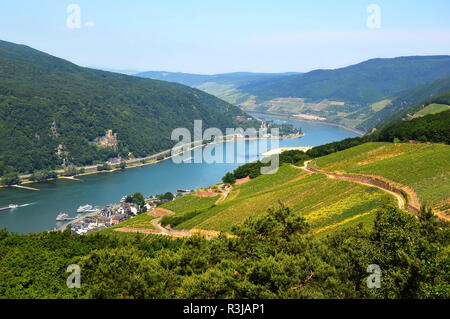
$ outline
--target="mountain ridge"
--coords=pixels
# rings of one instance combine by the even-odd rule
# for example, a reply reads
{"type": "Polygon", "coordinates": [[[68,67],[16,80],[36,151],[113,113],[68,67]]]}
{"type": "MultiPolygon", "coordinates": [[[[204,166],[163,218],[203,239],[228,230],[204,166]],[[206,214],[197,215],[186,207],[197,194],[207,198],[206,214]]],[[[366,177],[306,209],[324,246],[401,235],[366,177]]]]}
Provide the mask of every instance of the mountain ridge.
{"type": "Polygon", "coordinates": [[[30,172],[40,169],[52,169],[64,164],[87,165],[104,161],[111,157],[145,156],[170,148],[174,143],[170,138],[172,130],[178,127],[186,127],[192,131],[194,119],[203,119],[204,125],[223,129],[234,126],[236,116],[245,114],[239,108],[197,89],[177,84],[80,67],[70,62],[23,45],[0,41],[0,138],[0,173],[10,170],[21,172],[30,172]],[[112,130],[118,134],[117,151],[94,144],[95,139],[104,136],[107,130],[112,130]]]}

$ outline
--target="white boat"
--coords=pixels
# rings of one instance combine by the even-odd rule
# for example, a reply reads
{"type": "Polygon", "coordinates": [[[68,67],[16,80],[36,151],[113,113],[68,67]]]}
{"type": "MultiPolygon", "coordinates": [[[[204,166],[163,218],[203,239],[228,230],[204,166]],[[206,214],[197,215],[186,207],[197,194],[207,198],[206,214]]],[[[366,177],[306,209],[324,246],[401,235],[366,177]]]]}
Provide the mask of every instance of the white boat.
{"type": "Polygon", "coordinates": [[[94,211],[93,206],[88,204],[87,205],[81,206],[78,208],[77,212],[80,213],[90,212],[94,211]]]}
{"type": "Polygon", "coordinates": [[[10,205],[6,207],[0,208],[0,211],[8,210],[17,208],[20,206],[15,204],[10,204],[10,205]]]}
{"type": "Polygon", "coordinates": [[[62,213],[60,214],[56,217],[56,221],[65,221],[71,217],[69,215],[65,213],[62,213]]]}

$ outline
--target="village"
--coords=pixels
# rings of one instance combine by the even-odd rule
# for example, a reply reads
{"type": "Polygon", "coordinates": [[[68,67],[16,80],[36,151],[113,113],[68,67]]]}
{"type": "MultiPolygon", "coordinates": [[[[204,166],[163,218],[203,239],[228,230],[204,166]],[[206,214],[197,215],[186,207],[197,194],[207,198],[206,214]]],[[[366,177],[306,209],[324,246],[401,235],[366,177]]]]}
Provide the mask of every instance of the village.
{"type": "Polygon", "coordinates": [[[140,193],[122,197],[119,204],[112,204],[80,217],[64,225],[61,230],[65,229],[69,226],[73,235],[82,235],[105,229],[119,224],[142,213],[148,212],[160,205],[191,193],[193,192],[189,190],[178,190],[176,196],[169,192],[155,196],[150,196],[146,198],[140,193]]]}

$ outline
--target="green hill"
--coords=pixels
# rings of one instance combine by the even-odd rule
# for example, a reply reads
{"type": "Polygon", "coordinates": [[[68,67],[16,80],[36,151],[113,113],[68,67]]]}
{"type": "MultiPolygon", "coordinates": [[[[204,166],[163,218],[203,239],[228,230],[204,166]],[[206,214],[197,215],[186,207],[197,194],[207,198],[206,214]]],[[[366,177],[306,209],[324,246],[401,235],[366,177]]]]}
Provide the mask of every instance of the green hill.
{"type": "Polygon", "coordinates": [[[347,67],[333,70],[316,70],[303,74],[291,76],[262,83],[257,83],[239,87],[243,91],[256,96],[258,101],[269,100],[280,97],[290,97],[307,98],[315,100],[331,99],[353,103],[365,104],[373,103],[410,88],[433,82],[450,74],[450,56],[419,56],[415,57],[402,57],[391,59],[374,59],[347,67]]]}
{"type": "Polygon", "coordinates": [[[222,129],[234,126],[234,116],[245,114],[236,107],[199,90],[177,84],[147,79],[85,68],[22,45],[0,41],[0,171],[14,170],[20,172],[31,172],[39,169],[56,168],[64,162],[79,165],[87,165],[116,156],[128,157],[129,155],[137,157],[146,156],[171,147],[174,142],[170,140],[171,132],[174,128],[181,127],[192,129],[194,119],[202,119],[205,126],[217,127],[222,129]],[[117,134],[117,142],[109,147],[100,147],[92,142],[105,135],[107,129],[117,134]]]}
{"type": "Polygon", "coordinates": [[[250,100],[252,98],[245,92],[237,88],[239,87],[254,84],[286,77],[295,74],[300,74],[295,72],[285,73],[261,73],[241,72],[218,74],[208,75],[158,71],[149,71],[136,74],[137,76],[159,80],[174,82],[194,87],[234,104],[239,105],[250,100]]]}
{"type": "Polygon", "coordinates": [[[366,131],[375,127],[378,129],[383,128],[398,122],[407,117],[408,113],[412,115],[419,111],[426,106],[433,103],[439,103],[444,104],[449,103],[450,77],[446,77],[429,84],[420,86],[401,93],[396,98],[392,98],[392,102],[388,106],[373,114],[357,127],[366,131]]]}

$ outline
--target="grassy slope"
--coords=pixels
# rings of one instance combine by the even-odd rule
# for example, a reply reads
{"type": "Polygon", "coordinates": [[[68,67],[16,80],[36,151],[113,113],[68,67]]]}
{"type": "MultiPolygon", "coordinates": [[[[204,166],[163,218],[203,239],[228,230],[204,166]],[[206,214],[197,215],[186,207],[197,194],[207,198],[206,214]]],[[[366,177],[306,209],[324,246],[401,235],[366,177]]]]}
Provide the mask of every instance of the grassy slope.
{"type": "MultiPolygon", "coordinates": [[[[178,226],[179,229],[196,227],[204,229],[212,229],[229,231],[234,223],[242,222],[250,216],[265,212],[270,206],[277,205],[278,201],[283,202],[296,212],[305,216],[312,225],[315,230],[326,229],[331,229],[335,226],[342,227],[347,221],[352,222],[361,220],[355,216],[363,216],[366,220],[381,203],[392,203],[393,199],[388,195],[377,189],[339,180],[333,180],[321,175],[311,175],[303,171],[288,165],[283,165],[277,174],[271,175],[264,175],[245,184],[236,187],[225,202],[213,207],[204,209],[200,214],[178,226]]],[[[184,203],[176,201],[171,204],[171,208],[181,215],[191,209],[182,206],[188,201],[184,199],[184,203]]],[[[206,199],[197,199],[201,201],[206,205],[206,199]]],[[[196,206],[200,206],[197,201],[196,206]]]]}
{"type": "Polygon", "coordinates": [[[119,224],[102,230],[98,232],[105,233],[110,233],[114,231],[115,229],[119,228],[128,227],[132,228],[153,229],[157,230],[156,229],[151,223],[156,217],[151,215],[148,213],[143,213],[139,215],[119,224]]]}
{"type": "Polygon", "coordinates": [[[190,194],[183,197],[177,200],[163,204],[162,207],[175,212],[179,214],[183,214],[195,211],[203,210],[211,207],[217,200],[220,196],[210,197],[198,197],[194,194],[190,194]]]}
{"type": "MultiPolygon", "coordinates": [[[[323,175],[306,173],[300,169],[284,164],[275,175],[263,175],[247,183],[235,187],[226,201],[217,205],[211,205],[211,199],[197,198],[193,195],[165,205],[166,207],[180,214],[197,209],[201,213],[177,226],[178,229],[195,228],[229,231],[233,224],[241,222],[253,215],[265,212],[268,208],[281,202],[290,207],[293,211],[306,217],[315,231],[322,234],[361,222],[367,224],[373,220],[375,210],[384,203],[396,203],[393,197],[377,188],[365,186],[341,180],[327,178],[323,175]]],[[[395,181],[409,186],[416,191],[423,203],[436,204],[447,200],[450,193],[449,173],[450,161],[450,145],[432,144],[387,143],[368,143],[323,157],[316,159],[316,164],[322,168],[331,171],[380,175],[395,181]]]]}
{"type": "Polygon", "coordinates": [[[430,114],[434,114],[449,110],[450,108],[450,106],[448,105],[440,104],[436,104],[434,103],[427,106],[421,110],[416,113],[415,115],[420,116],[424,116],[430,114]]]}
{"type": "Polygon", "coordinates": [[[323,157],[316,160],[317,165],[326,170],[380,175],[395,181],[409,186],[417,192],[422,203],[427,203],[433,205],[448,199],[450,192],[450,146],[441,144],[417,144],[401,143],[397,144],[387,143],[368,143],[350,149],[323,157]]]}

